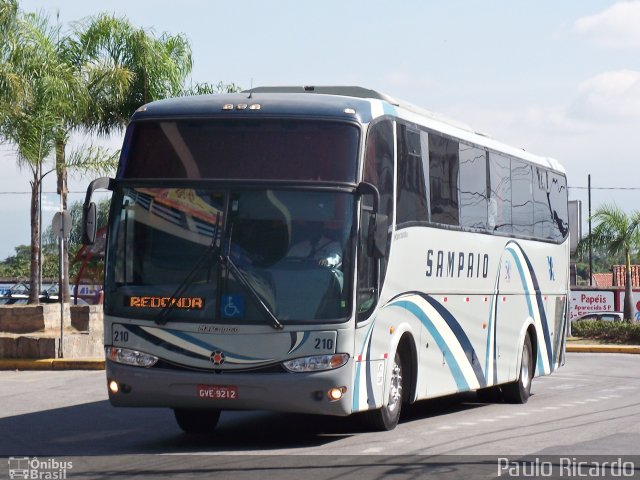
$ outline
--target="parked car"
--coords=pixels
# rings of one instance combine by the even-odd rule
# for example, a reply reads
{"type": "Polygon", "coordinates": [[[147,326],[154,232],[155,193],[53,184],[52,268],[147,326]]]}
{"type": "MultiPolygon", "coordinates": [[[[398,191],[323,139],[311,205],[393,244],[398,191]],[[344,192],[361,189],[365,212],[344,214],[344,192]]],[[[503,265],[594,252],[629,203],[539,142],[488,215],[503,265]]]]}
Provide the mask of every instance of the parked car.
{"type": "Polygon", "coordinates": [[[591,312],[573,319],[572,322],[588,320],[596,320],[609,321],[620,322],[624,320],[624,316],[623,312],[615,311],[605,311],[601,312],[591,312]]]}

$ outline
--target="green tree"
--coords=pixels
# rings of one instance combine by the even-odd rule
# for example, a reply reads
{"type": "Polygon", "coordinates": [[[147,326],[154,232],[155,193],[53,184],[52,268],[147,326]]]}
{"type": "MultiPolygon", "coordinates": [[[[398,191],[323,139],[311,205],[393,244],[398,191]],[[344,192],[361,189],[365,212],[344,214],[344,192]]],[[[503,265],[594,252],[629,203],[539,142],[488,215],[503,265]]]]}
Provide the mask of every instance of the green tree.
{"type": "Polygon", "coordinates": [[[596,223],[591,235],[586,237],[578,244],[578,253],[587,252],[590,245],[595,249],[606,252],[608,256],[613,257],[623,256],[625,260],[626,270],[624,316],[626,320],[633,320],[633,307],[631,273],[631,256],[637,253],[640,248],[640,211],[631,212],[630,216],[614,204],[606,204],[599,207],[592,216],[592,220],[596,223]]]}
{"type": "Polygon", "coordinates": [[[31,284],[29,301],[33,303],[38,302],[40,288],[39,221],[40,207],[38,194],[40,189],[42,163],[53,148],[53,139],[52,135],[54,119],[48,106],[48,99],[64,94],[60,90],[60,80],[68,73],[57,65],[51,65],[51,49],[42,48],[42,39],[55,33],[45,27],[41,19],[35,16],[19,16],[13,2],[3,2],[0,10],[14,12],[4,18],[11,23],[3,26],[4,43],[2,48],[3,64],[2,81],[0,81],[0,102],[2,113],[0,117],[0,138],[8,142],[15,148],[19,167],[30,171],[31,177],[31,198],[30,206],[31,228],[30,271],[29,279],[31,284]]]}
{"type": "Polygon", "coordinates": [[[29,274],[30,262],[30,247],[27,245],[21,245],[14,247],[15,254],[6,258],[0,264],[0,276],[21,279],[27,278],[29,274]]]}

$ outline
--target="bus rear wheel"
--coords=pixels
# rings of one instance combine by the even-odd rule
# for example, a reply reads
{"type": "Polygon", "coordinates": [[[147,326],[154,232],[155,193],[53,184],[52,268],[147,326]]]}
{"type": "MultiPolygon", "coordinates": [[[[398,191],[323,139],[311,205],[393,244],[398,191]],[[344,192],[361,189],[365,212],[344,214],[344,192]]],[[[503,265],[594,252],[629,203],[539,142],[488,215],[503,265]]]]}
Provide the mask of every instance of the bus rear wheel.
{"type": "Polygon", "coordinates": [[[531,386],[534,370],[533,350],[531,340],[529,334],[527,334],[524,343],[519,378],[514,382],[507,384],[502,387],[503,398],[506,403],[522,404],[526,403],[530,395],[531,386]]]}
{"type": "Polygon", "coordinates": [[[210,409],[183,409],[178,408],[173,409],[176,420],[180,428],[186,433],[201,434],[205,434],[212,433],[218,422],[220,415],[220,410],[210,409]]]}
{"type": "Polygon", "coordinates": [[[396,351],[395,355],[388,386],[388,398],[380,409],[369,411],[364,413],[364,418],[368,426],[376,430],[385,431],[393,430],[398,424],[404,399],[403,362],[400,353],[396,351]]]}

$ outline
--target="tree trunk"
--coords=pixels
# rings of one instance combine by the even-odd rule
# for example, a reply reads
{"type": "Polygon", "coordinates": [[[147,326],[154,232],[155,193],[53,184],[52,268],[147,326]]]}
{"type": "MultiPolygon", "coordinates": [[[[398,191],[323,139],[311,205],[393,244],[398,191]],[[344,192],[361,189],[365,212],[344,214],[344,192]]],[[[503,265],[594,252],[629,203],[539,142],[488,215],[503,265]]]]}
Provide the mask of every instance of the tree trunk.
{"type": "MultiPolygon", "coordinates": [[[[56,140],[56,144],[55,148],[56,154],[57,192],[61,197],[62,208],[67,211],[67,196],[68,196],[66,163],[65,155],[66,141],[62,140],[56,140]]],[[[66,237],[63,240],[64,244],[63,267],[64,272],[59,272],[59,296],[62,301],[66,303],[70,301],[69,272],[69,264],[68,241],[66,237]]]]}
{"type": "Polygon", "coordinates": [[[625,320],[627,320],[631,322],[635,321],[634,313],[633,298],[632,294],[633,290],[632,285],[631,264],[630,253],[628,250],[626,253],[626,261],[625,284],[624,316],[625,320]]]}
{"type": "Polygon", "coordinates": [[[31,185],[30,220],[31,221],[30,238],[30,283],[28,303],[33,304],[39,303],[41,286],[40,283],[40,257],[39,253],[41,248],[40,241],[40,224],[39,220],[40,214],[39,194],[40,184],[40,179],[36,168],[31,185]]]}

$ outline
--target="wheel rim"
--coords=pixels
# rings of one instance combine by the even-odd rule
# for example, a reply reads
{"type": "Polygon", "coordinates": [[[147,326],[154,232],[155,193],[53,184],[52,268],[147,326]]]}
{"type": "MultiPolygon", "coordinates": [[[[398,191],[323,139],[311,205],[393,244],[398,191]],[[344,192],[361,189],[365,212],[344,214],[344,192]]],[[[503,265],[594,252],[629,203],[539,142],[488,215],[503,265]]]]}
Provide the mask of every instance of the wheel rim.
{"type": "Polygon", "coordinates": [[[525,348],[523,354],[521,369],[521,374],[520,374],[523,387],[526,389],[528,388],[530,381],[530,366],[531,356],[528,348],[525,348]]]}
{"type": "Polygon", "coordinates": [[[402,400],[402,370],[400,365],[395,360],[391,376],[389,397],[388,410],[391,412],[395,411],[399,406],[402,400]]]}

